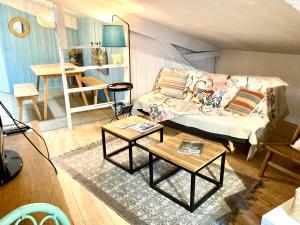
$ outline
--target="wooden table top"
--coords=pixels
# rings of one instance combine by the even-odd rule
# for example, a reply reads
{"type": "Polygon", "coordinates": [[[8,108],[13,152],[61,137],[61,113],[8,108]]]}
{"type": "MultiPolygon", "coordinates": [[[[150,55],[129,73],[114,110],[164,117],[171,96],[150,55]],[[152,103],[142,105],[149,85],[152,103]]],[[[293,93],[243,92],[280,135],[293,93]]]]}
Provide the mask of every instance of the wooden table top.
{"type": "MultiPolygon", "coordinates": [[[[33,72],[36,76],[44,76],[57,75],[61,75],[61,65],[59,64],[44,64],[40,65],[30,65],[30,67],[33,72]]],[[[71,63],[65,63],[65,67],[67,68],[71,68],[71,70],[65,72],[68,74],[79,73],[85,72],[86,70],[85,68],[79,67],[71,63]]]]}
{"type": "MultiPolygon", "coordinates": [[[[16,208],[20,206],[32,203],[49,203],[58,207],[66,214],[70,221],[72,221],[69,210],[62,191],[60,184],[53,168],[33,147],[22,134],[18,134],[4,137],[4,141],[5,149],[10,150],[14,150],[19,153],[23,160],[23,168],[17,176],[7,184],[0,186],[0,218],[4,216],[16,208]]],[[[32,141],[36,144],[43,154],[46,154],[46,150],[42,141],[37,135],[32,132],[27,132],[27,134],[32,141]]],[[[32,122],[31,126],[39,132],[38,122],[32,122]]]]}
{"type": "Polygon", "coordinates": [[[163,128],[163,125],[159,124],[155,127],[147,131],[142,133],[129,128],[121,129],[116,126],[117,124],[121,124],[124,122],[130,121],[134,123],[135,124],[141,123],[147,121],[149,121],[145,119],[137,116],[131,116],[126,118],[118,120],[108,124],[103,125],[102,128],[118,136],[120,136],[124,139],[130,141],[132,141],[141,137],[145,135],[154,131],[158,131],[159,129],[163,128]]]}
{"type": "Polygon", "coordinates": [[[225,152],[225,147],[221,144],[191,135],[184,133],[182,133],[168,139],[163,142],[149,148],[149,151],[156,155],[188,170],[188,171],[195,172],[201,169],[218,157],[225,152]],[[199,156],[181,153],[177,152],[182,140],[197,141],[201,141],[204,143],[203,148],[199,156]]]}

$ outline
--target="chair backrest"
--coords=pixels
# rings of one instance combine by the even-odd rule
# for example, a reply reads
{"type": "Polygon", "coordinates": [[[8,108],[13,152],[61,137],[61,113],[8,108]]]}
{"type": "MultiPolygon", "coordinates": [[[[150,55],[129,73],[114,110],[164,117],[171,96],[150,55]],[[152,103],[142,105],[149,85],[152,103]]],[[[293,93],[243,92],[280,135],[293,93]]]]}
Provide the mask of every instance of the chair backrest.
{"type": "Polygon", "coordinates": [[[294,144],[296,140],[297,141],[300,137],[300,122],[296,130],[295,131],[295,132],[291,140],[291,144],[294,144]]]}
{"type": "Polygon", "coordinates": [[[24,220],[30,220],[33,225],[38,225],[36,224],[43,225],[47,220],[52,220],[55,225],[71,225],[70,221],[69,220],[62,210],[57,207],[47,203],[32,203],[34,204],[30,204],[22,206],[18,208],[17,208],[2,218],[0,220],[0,225],[9,225],[14,223],[14,225],[18,225],[24,220]],[[39,222],[41,223],[37,223],[36,219],[31,215],[29,215],[33,213],[37,213],[48,214],[39,222]]]}

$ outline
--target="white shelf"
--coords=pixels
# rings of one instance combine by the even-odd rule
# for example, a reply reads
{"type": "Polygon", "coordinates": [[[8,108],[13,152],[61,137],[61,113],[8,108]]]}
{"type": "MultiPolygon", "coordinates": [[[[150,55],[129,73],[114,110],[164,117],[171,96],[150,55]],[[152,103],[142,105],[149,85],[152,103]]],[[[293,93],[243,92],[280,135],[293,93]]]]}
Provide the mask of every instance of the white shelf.
{"type": "Polygon", "coordinates": [[[77,49],[89,49],[96,48],[100,48],[103,46],[99,45],[85,45],[81,46],[70,46],[66,48],[62,48],[62,50],[66,50],[77,49]]]}
{"type": "Polygon", "coordinates": [[[100,90],[103,89],[107,88],[107,85],[106,87],[102,86],[88,86],[86,87],[72,88],[68,88],[67,91],[69,93],[76,93],[84,91],[100,90]]]}
{"type": "Polygon", "coordinates": [[[104,108],[112,107],[113,103],[114,102],[106,102],[108,103],[93,104],[95,105],[82,106],[78,107],[70,108],[70,112],[73,113],[81,112],[86,111],[99,109],[104,108]]]}
{"type": "Polygon", "coordinates": [[[65,68],[65,73],[67,74],[69,73],[84,72],[88,70],[93,70],[108,69],[119,68],[123,68],[128,67],[128,65],[122,64],[121,65],[107,64],[108,65],[99,66],[95,65],[89,66],[84,66],[80,67],[76,66],[65,65],[64,70],[65,68]]]}
{"type": "Polygon", "coordinates": [[[87,70],[91,70],[104,69],[119,68],[121,68],[128,67],[128,66],[124,64],[118,65],[110,64],[106,64],[108,65],[96,66],[97,65],[93,66],[87,66],[81,67],[79,68],[83,68],[87,70]]]}

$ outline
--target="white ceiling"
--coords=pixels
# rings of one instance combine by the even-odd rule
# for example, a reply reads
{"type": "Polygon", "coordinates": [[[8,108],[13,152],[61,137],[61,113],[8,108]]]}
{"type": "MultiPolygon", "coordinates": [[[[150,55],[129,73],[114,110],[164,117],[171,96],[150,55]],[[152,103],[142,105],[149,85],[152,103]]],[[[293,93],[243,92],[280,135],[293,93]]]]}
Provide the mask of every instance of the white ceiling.
{"type": "Polygon", "coordinates": [[[109,0],[94,0],[103,5],[101,10],[107,13],[111,10],[119,11],[119,13],[128,14],[135,14],[139,16],[167,26],[182,32],[186,33],[224,49],[235,49],[291,53],[300,53],[300,12],[286,2],[299,6],[300,0],[199,0],[117,0],[113,1],[109,0]]]}
{"type": "MultiPolygon", "coordinates": [[[[49,0],[54,2],[63,3],[64,7],[96,17],[100,19],[106,18],[110,19],[112,14],[116,14],[125,18],[135,16],[141,17],[163,25],[178,31],[185,33],[223,49],[235,49],[270,52],[293,53],[300,54],[300,0],[49,0]]],[[[16,1],[25,1],[23,0],[13,0],[16,1]]]]}

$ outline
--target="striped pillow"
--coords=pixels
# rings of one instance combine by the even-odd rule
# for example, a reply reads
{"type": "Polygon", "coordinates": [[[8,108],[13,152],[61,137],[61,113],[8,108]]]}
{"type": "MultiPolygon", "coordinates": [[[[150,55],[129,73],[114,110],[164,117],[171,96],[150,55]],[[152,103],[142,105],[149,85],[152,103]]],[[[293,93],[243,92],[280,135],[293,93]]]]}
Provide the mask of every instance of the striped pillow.
{"type": "Polygon", "coordinates": [[[238,114],[243,115],[245,116],[250,114],[253,110],[265,96],[263,94],[246,89],[240,89],[236,96],[234,98],[225,108],[225,110],[231,111],[238,114]]]}
{"type": "Polygon", "coordinates": [[[183,94],[185,87],[187,79],[187,73],[183,70],[167,68],[166,68],[161,71],[162,80],[160,86],[160,93],[170,97],[173,97],[178,99],[182,99],[184,98],[184,94],[183,94]]]}

